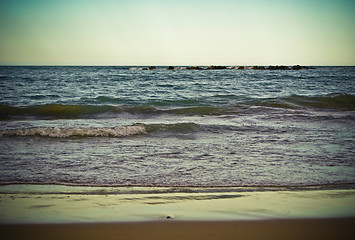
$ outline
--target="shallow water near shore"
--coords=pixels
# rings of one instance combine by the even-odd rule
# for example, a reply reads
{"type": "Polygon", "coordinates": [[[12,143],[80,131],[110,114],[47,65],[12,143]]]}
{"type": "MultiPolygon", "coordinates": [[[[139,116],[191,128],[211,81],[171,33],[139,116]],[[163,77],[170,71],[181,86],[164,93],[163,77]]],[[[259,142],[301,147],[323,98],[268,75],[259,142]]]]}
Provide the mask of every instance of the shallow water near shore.
{"type": "Polygon", "coordinates": [[[215,70],[168,70],[164,67],[146,71],[134,70],[128,67],[0,67],[0,184],[59,184],[93,186],[233,187],[293,187],[353,184],[355,180],[355,134],[354,130],[355,116],[355,67],[319,67],[295,71],[291,70],[239,70],[235,69],[215,70]]]}

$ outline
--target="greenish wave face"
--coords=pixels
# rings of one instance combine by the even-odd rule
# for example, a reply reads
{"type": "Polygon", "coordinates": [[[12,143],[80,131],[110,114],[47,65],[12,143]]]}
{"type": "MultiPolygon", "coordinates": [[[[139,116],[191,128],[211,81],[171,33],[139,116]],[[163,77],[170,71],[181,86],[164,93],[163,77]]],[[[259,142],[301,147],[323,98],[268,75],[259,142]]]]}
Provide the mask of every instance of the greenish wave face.
{"type": "Polygon", "coordinates": [[[117,114],[124,113],[150,115],[163,114],[186,115],[196,115],[200,116],[207,115],[230,115],[239,114],[243,112],[249,112],[252,107],[264,106],[276,109],[306,109],[322,110],[355,111],[355,95],[347,94],[331,94],[324,96],[299,96],[295,95],[290,97],[269,99],[250,99],[245,102],[241,102],[232,105],[216,104],[211,103],[208,107],[208,102],[204,100],[200,101],[198,100],[188,101],[192,106],[181,107],[179,103],[176,107],[169,104],[157,104],[154,102],[150,105],[117,105],[75,105],[53,104],[47,104],[38,106],[20,107],[13,107],[1,104],[0,107],[0,116],[2,119],[13,118],[24,118],[29,117],[57,119],[91,117],[100,114],[106,113],[117,114]]]}

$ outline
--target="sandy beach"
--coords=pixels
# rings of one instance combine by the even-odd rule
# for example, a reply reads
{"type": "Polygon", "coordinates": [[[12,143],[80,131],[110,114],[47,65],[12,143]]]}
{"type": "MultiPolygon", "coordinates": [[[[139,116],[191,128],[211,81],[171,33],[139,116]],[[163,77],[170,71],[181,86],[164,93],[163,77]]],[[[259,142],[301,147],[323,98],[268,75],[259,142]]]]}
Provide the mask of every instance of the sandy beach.
{"type": "Polygon", "coordinates": [[[350,217],[355,216],[355,189],[330,189],[300,188],[294,189],[272,188],[200,188],[128,187],[79,187],[55,185],[9,185],[0,187],[0,223],[12,223],[16,224],[31,223],[74,223],[159,221],[163,220],[186,221],[221,221],[282,219],[295,218],[327,218],[350,217]]]}
{"type": "Polygon", "coordinates": [[[351,189],[286,189],[271,188],[267,189],[247,188],[126,188],[101,188],[37,185],[10,185],[0,187],[0,212],[1,232],[9,239],[194,239],[343,239],[352,236],[355,223],[355,190],[351,189]]]}
{"type": "Polygon", "coordinates": [[[352,239],[355,223],[355,218],[342,218],[340,219],[310,219],[243,221],[219,221],[215,222],[211,221],[201,222],[191,221],[161,222],[113,223],[79,224],[56,224],[16,225],[0,226],[0,229],[5,239],[34,239],[38,240],[45,239],[84,239],[88,240],[93,239],[103,239],[107,240],[116,239],[127,239],[131,240],[140,239],[153,239],[157,240],[162,239],[207,239],[302,239],[352,239]]]}

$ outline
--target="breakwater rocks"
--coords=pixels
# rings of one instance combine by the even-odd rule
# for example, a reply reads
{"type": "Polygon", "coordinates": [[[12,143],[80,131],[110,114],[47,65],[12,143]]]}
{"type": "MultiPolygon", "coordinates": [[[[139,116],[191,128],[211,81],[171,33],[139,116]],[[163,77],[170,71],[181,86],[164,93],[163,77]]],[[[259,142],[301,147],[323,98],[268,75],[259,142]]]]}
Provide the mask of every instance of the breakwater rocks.
{"type": "MultiPolygon", "coordinates": [[[[267,67],[263,66],[216,66],[212,65],[207,67],[197,66],[192,66],[176,67],[172,66],[164,67],[159,67],[159,68],[163,68],[167,70],[215,70],[232,69],[245,70],[249,69],[254,70],[293,70],[312,69],[315,67],[299,66],[301,65],[287,66],[282,65],[280,66],[271,66],[271,65],[267,67]]],[[[132,70],[154,70],[158,67],[152,66],[148,67],[135,67],[129,68],[132,70]]]]}

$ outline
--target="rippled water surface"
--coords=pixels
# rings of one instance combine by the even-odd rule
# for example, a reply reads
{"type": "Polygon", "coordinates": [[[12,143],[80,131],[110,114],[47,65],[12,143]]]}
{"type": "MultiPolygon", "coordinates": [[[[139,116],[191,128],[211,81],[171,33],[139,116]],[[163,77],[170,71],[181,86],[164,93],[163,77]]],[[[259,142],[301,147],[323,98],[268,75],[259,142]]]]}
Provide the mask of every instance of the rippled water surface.
{"type": "Polygon", "coordinates": [[[168,70],[164,67],[146,71],[134,70],[129,67],[0,67],[0,183],[39,183],[101,185],[186,186],[294,186],[355,183],[355,67],[317,67],[313,69],[293,70],[168,70]]]}

